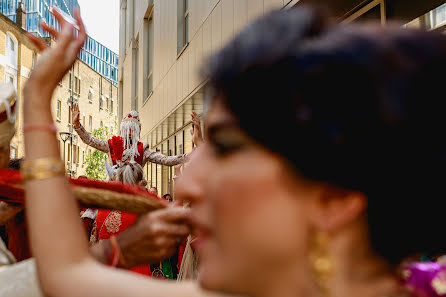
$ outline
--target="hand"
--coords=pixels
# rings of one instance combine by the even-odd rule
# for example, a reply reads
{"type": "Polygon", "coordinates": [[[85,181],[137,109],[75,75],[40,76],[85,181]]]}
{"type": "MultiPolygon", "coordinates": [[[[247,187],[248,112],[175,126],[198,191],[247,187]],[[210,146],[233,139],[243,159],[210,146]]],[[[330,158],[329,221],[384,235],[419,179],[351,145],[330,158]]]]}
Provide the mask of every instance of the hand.
{"type": "Polygon", "coordinates": [[[61,28],[60,32],[54,28],[43,23],[40,24],[43,30],[51,34],[57,41],[56,45],[50,48],[43,40],[31,34],[27,34],[31,40],[40,50],[42,54],[39,58],[33,70],[24,90],[30,94],[38,92],[42,94],[44,98],[50,98],[54,90],[74,63],[87,38],[87,34],[81,18],[79,9],[75,9],[74,15],[80,29],[77,38],[74,34],[74,26],[64,20],[63,16],[55,9],[54,14],[61,28]]]}
{"type": "Polygon", "coordinates": [[[193,141],[195,145],[195,146],[199,146],[203,141],[203,139],[200,124],[200,120],[196,112],[192,112],[191,116],[192,118],[192,122],[194,126],[192,130],[191,128],[191,134],[193,137],[193,141]]]}
{"type": "Polygon", "coordinates": [[[179,244],[179,240],[186,236],[190,233],[190,228],[186,225],[189,215],[189,210],[177,206],[174,204],[165,209],[152,212],[139,218],[137,222],[117,237],[118,243],[127,262],[128,268],[144,264],[151,264],[160,262],[174,254],[179,244]]]}
{"type": "Polygon", "coordinates": [[[23,210],[25,208],[22,206],[17,206],[0,201],[0,226],[1,226],[5,224],[16,216],[19,212],[23,210]]]}
{"type": "Polygon", "coordinates": [[[175,165],[174,168],[174,175],[178,177],[181,176],[181,171],[184,165],[185,164],[177,164],[179,165],[175,165]]]}
{"type": "Polygon", "coordinates": [[[72,113],[72,119],[74,124],[76,125],[76,124],[80,123],[80,116],[79,105],[77,104],[73,104],[72,113]]]}

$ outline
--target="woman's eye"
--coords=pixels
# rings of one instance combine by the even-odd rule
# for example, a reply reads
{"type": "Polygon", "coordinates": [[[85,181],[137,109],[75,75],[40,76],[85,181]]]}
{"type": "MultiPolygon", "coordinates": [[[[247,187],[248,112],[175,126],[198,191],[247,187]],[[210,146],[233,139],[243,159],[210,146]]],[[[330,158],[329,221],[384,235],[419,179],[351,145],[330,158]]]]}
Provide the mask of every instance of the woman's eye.
{"type": "Polygon", "coordinates": [[[227,131],[215,134],[212,138],[214,149],[216,154],[221,156],[236,152],[242,150],[249,143],[245,136],[240,133],[231,131],[227,131]]]}
{"type": "Polygon", "coordinates": [[[243,144],[239,143],[228,143],[220,142],[222,143],[217,142],[216,141],[214,145],[215,149],[215,153],[218,155],[222,156],[227,155],[231,153],[236,152],[242,149],[243,148],[243,144]]]}

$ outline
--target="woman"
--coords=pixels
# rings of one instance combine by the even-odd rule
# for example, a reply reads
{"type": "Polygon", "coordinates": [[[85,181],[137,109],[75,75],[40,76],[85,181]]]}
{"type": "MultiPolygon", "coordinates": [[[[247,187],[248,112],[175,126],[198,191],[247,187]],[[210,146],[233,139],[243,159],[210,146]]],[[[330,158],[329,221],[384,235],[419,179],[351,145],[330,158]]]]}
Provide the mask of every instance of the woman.
{"type": "MultiPolygon", "coordinates": [[[[199,238],[194,243],[200,257],[199,282],[202,288],[259,297],[286,296],[425,296],[424,292],[414,292],[402,285],[396,271],[397,264],[407,256],[433,248],[446,248],[446,239],[441,234],[443,227],[444,166],[446,143],[444,135],[446,103],[434,97],[442,88],[442,73],[446,65],[446,37],[436,33],[417,32],[396,28],[354,25],[330,25],[315,11],[305,8],[269,13],[244,30],[210,61],[208,74],[214,94],[206,119],[207,141],[197,148],[177,187],[176,197],[191,201],[194,227],[199,238]],[[253,105],[242,101],[256,98],[253,105]],[[268,119],[274,117],[274,126],[268,119]]],[[[72,296],[212,296],[194,286],[181,283],[177,285],[150,280],[104,268],[91,259],[78,222],[76,207],[67,183],[61,174],[48,170],[48,179],[31,178],[26,182],[27,199],[33,251],[37,258],[41,284],[48,295],[72,296]],[[49,210],[59,213],[65,219],[55,226],[43,213],[49,210]],[[82,293],[80,287],[92,288],[82,293]]],[[[58,45],[42,56],[28,82],[25,92],[26,101],[24,109],[25,125],[34,124],[51,125],[50,98],[60,79],[69,69],[84,41],[83,29],[76,39],[69,25],[63,23],[58,45]]],[[[28,169],[43,158],[60,159],[55,136],[45,130],[25,134],[28,169]]],[[[437,289],[444,289],[444,281],[439,277],[416,288],[434,284],[437,289]]]]}

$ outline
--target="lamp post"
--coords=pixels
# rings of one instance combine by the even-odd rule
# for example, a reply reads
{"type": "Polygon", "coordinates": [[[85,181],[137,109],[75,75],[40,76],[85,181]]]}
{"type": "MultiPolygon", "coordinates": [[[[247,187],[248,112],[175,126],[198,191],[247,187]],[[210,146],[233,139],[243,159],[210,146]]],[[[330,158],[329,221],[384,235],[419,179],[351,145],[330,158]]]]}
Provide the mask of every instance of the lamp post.
{"type": "Polygon", "coordinates": [[[73,134],[75,133],[67,132],[59,132],[60,137],[64,144],[64,154],[63,158],[64,160],[64,164],[66,164],[66,160],[65,155],[66,155],[65,150],[65,144],[68,139],[70,139],[70,144],[71,148],[70,153],[70,163],[69,172],[72,177],[73,172],[72,168],[73,156],[73,144],[76,140],[77,142],[77,135],[73,134]]]}
{"type": "Polygon", "coordinates": [[[62,140],[64,145],[63,148],[64,152],[63,153],[64,164],[66,164],[66,160],[65,155],[66,155],[65,150],[65,144],[69,137],[70,137],[71,133],[69,132],[59,132],[60,139],[62,140]]]}
{"type": "Polygon", "coordinates": [[[72,176],[74,175],[73,164],[73,154],[77,157],[77,149],[72,149],[75,148],[76,148],[77,139],[77,135],[73,133],[71,133],[70,138],[71,153],[70,166],[70,175],[72,176]]]}

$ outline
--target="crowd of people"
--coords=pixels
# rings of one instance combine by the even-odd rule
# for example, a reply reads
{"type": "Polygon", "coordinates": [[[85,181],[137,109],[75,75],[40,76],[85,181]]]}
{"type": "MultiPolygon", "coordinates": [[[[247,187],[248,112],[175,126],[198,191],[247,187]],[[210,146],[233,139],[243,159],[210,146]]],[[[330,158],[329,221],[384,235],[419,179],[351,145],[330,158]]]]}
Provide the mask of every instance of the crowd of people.
{"type": "MultiPolygon", "coordinates": [[[[199,117],[194,113],[192,117],[195,148],[190,155],[164,156],[140,141],[141,124],[138,113],[132,110],[122,121],[121,134],[107,141],[95,140],[80,124],[78,106],[73,109],[74,126],[81,139],[91,146],[108,154],[110,163],[107,169],[110,183],[127,184],[151,193],[154,199],[163,199],[165,207],[141,215],[119,210],[87,208],[82,210],[83,225],[79,219],[79,209],[61,159],[51,111],[51,99],[54,90],[73,64],[86,39],[86,33],[79,11],[75,12],[78,30],[55,11],[61,30],[43,26],[58,42],[50,48],[36,36],[29,36],[42,52],[24,89],[23,111],[25,144],[25,160],[11,162],[12,167],[21,170],[26,198],[25,206],[0,201],[0,223],[14,226],[6,228],[9,249],[0,241],[0,296],[167,296],[332,297],[431,297],[446,296],[446,267],[436,258],[446,253],[446,239],[443,235],[443,203],[446,157],[446,101],[442,99],[442,74],[446,66],[446,36],[439,33],[373,24],[337,24],[319,10],[309,7],[270,12],[241,31],[223,48],[211,56],[203,71],[208,80],[204,124],[206,139],[202,137],[199,117]],[[175,167],[174,193],[159,193],[156,188],[148,188],[142,168],[148,162],[175,167]]],[[[16,106],[13,88],[3,84],[0,88],[0,168],[9,167],[9,142],[14,134],[16,106]]],[[[0,169],[0,175],[11,173],[0,169]]]]}

